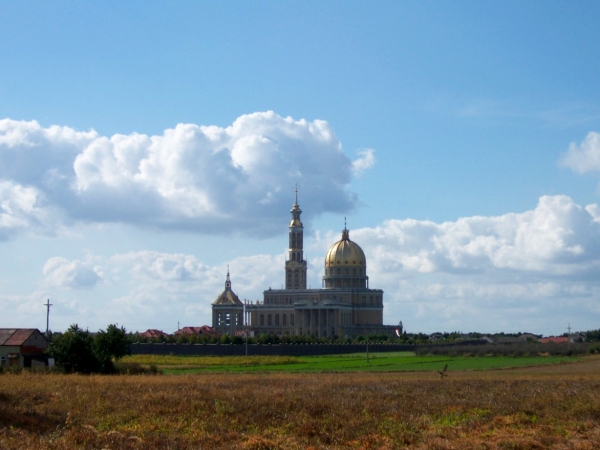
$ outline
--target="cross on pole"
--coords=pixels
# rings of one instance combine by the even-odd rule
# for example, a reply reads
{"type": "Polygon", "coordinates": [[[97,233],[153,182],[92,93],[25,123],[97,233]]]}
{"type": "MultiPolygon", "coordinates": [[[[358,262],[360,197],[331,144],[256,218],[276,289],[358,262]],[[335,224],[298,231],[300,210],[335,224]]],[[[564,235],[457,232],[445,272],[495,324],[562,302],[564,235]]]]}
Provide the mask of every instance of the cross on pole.
{"type": "Polygon", "coordinates": [[[52,304],[50,304],[48,299],[46,304],[44,304],[47,308],[47,320],[46,333],[46,337],[50,336],[49,335],[49,317],[50,307],[54,305],[52,304]]]}

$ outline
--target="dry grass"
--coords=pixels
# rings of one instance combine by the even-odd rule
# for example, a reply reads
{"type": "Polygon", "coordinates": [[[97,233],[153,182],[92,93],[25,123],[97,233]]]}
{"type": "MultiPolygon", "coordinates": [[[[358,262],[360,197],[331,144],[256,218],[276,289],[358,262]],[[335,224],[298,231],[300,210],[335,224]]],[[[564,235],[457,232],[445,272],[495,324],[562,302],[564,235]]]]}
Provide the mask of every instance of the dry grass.
{"type": "Polygon", "coordinates": [[[236,364],[244,366],[275,365],[295,363],[300,361],[298,357],[282,356],[234,356],[230,357],[224,356],[191,356],[169,355],[130,355],[119,360],[123,363],[135,363],[145,365],[168,366],[223,366],[236,364]]]}
{"type": "Polygon", "coordinates": [[[211,374],[180,376],[94,376],[21,374],[0,376],[0,449],[151,449],[308,449],[393,449],[402,447],[425,449],[593,449],[600,448],[600,359],[592,357],[578,363],[547,367],[478,372],[452,372],[448,379],[442,380],[434,373],[258,374],[211,374]]]}

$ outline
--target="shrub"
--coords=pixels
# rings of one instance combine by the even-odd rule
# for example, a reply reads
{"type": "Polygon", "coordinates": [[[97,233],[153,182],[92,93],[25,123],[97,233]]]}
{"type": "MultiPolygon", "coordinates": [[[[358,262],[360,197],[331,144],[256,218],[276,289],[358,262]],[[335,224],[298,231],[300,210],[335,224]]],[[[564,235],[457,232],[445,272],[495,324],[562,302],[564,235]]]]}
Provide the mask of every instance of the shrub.
{"type": "Polygon", "coordinates": [[[87,374],[100,372],[105,373],[114,373],[113,359],[117,361],[124,356],[130,353],[126,332],[123,327],[119,328],[115,325],[109,325],[105,331],[100,330],[95,339],[90,335],[89,331],[79,328],[77,324],[73,324],[65,333],[54,337],[48,348],[48,353],[56,359],[56,364],[60,366],[68,373],[80,373],[87,374]]]}

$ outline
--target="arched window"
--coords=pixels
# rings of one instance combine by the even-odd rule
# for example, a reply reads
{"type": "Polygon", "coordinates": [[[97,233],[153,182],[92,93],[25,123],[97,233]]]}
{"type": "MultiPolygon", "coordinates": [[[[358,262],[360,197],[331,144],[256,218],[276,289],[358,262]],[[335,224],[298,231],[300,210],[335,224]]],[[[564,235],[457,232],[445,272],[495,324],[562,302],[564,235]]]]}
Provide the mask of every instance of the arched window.
{"type": "Polygon", "coordinates": [[[344,272],[346,274],[344,275],[349,275],[349,270],[347,267],[344,272]]]}
{"type": "Polygon", "coordinates": [[[264,326],[265,322],[264,314],[261,314],[260,317],[260,325],[263,326],[264,326]]]}
{"type": "Polygon", "coordinates": [[[362,303],[365,304],[366,304],[366,297],[364,296],[362,296],[362,303]]]}
{"type": "Polygon", "coordinates": [[[276,314],[275,317],[275,325],[278,326],[279,324],[279,314],[276,314]]]}
{"type": "Polygon", "coordinates": [[[217,313],[217,325],[220,326],[222,321],[221,313],[217,313]]]}
{"type": "Polygon", "coordinates": [[[373,296],[370,296],[370,304],[373,305],[373,296]]]}
{"type": "Polygon", "coordinates": [[[353,275],[356,275],[356,271],[357,272],[355,267],[354,269],[353,267],[353,275]]]}
{"type": "Polygon", "coordinates": [[[267,318],[268,324],[267,322],[268,326],[270,326],[272,325],[272,315],[270,314],[268,314],[267,318]]]}
{"type": "Polygon", "coordinates": [[[287,315],[285,314],[283,314],[282,318],[282,322],[283,326],[286,326],[287,324],[287,315]]]}
{"type": "Polygon", "coordinates": [[[290,323],[293,327],[294,325],[294,314],[291,314],[290,317],[290,323]]]}
{"type": "Polygon", "coordinates": [[[341,269],[338,268],[337,271],[337,275],[341,275],[341,269]]]}
{"type": "Polygon", "coordinates": [[[292,261],[296,261],[296,253],[292,253],[292,261]]]}

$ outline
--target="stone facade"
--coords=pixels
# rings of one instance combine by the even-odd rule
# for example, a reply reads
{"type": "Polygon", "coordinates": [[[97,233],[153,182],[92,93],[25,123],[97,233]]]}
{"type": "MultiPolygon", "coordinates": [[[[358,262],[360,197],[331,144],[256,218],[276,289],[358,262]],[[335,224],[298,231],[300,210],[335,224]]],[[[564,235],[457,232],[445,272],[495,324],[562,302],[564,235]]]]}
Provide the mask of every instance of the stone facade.
{"type": "Polygon", "coordinates": [[[303,227],[300,217],[302,211],[298,205],[296,192],[296,200],[291,210],[292,218],[289,227],[289,248],[285,268],[285,289],[271,289],[264,291],[263,302],[245,302],[245,311],[244,324],[258,334],[271,333],[279,336],[290,335],[312,335],[318,337],[335,337],[354,336],[364,334],[393,334],[396,327],[383,325],[383,290],[370,288],[366,260],[363,250],[357,244],[350,240],[349,233],[345,226],[340,240],[331,246],[326,256],[321,289],[306,289],[307,264],[303,252],[303,227]]]}

